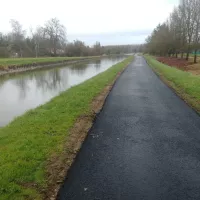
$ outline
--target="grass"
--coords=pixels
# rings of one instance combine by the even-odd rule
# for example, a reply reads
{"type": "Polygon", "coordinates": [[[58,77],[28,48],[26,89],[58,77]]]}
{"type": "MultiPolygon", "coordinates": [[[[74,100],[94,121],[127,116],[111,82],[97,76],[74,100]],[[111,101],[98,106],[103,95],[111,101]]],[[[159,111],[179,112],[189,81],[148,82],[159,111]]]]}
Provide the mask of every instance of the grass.
{"type": "Polygon", "coordinates": [[[90,57],[48,57],[32,58],[0,58],[0,66],[2,66],[6,67],[12,65],[22,65],[36,63],[41,63],[54,62],[66,60],[76,60],[86,58],[93,58],[92,56],[90,57]]]}
{"type": "Polygon", "coordinates": [[[153,57],[149,56],[145,56],[149,64],[158,75],[171,87],[175,90],[177,94],[181,96],[184,100],[196,110],[200,113],[200,76],[191,74],[191,73],[180,70],[176,68],[170,67],[154,59],[153,57]]]}
{"type": "Polygon", "coordinates": [[[49,102],[35,109],[29,111],[22,116],[18,117],[8,125],[0,129],[0,200],[38,200],[42,199],[42,195],[40,193],[41,189],[46,188],[47,184],[45,176],[46,165],[48,160],[52,154],[61,155],[64,149],[64,144],[68,137],[69,132],[78,117],[83,114],[87,114],[90,109],[90,105],[95,96],[96,96],[109,84],[114,80],[116,76],[134,57],[128,57],[128,58],[110,68],[106,71],[89,80],[62,93],[58,96],[54,98],[49,102]]]}

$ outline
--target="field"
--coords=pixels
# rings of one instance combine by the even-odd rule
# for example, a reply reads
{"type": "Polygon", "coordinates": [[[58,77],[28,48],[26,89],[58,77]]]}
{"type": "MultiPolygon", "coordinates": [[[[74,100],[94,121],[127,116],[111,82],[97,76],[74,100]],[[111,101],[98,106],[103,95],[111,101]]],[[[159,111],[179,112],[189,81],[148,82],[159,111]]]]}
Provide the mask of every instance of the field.
{"type": "Polygon", "coordinates": [[[86,58],[93,58],[92,56],[90,57],[48,57],[32,58],[0,58],[0,66],[7,67],[7,66],[18,65],[23,65],[39,63],[41,64],[44,63],[56,62],[66,60],[76,60],[86,58]]]}
{"type": "MultiPolygon", "coordinates": [[[[66,144],[67,141],[74,140],[70,134],[72,128],[79,118],[82,119],[85,117],[92,123],[94,112],[91,108],[91,104],[96,96],[97,97],[108,85],[110,85],[122,69],[129,64],[133,57],[130,57],[110,68],[106,71],[87,81],[77,86],[73,87],[54,98],[49,102],[35,109],[29,111],[22,116],[18,117],[8,125],[6,127],[0,128],[0,151],[3,152],[0,156],[0,200],[42,200],[45,192],[49,186],[49,181],[53,176],[58,177],[57,163],[66,166],[69,164],[65,155],[65,161],[62,160],[62,155],[65,154],[70,153],[74,155],[77,150],[75,149],[70,149],[66,144]]],[[[86,127],[81,127],[81,123],[78,122],[77,126],[82,129],[80,131],[86,127]]],[[[55,185],[58,182],[53,181],[55,185]]],[[[47,191],[55,191],[50,189],[47,191]]],[[[74,143],[79,142],[75,140],[74,143]]]]}
{"type": "Polygon", "coordinates": [[[200,76],[192,74],[192,73],[180,70],[174,67],[171,67],[158,61],[154,58],[150,56],[145,56],[147,60],[147,61],[152,68],[169,86],[175,90],[177,94],[181,96],[184,100],[196,110],[200,113],[200,76]]]}

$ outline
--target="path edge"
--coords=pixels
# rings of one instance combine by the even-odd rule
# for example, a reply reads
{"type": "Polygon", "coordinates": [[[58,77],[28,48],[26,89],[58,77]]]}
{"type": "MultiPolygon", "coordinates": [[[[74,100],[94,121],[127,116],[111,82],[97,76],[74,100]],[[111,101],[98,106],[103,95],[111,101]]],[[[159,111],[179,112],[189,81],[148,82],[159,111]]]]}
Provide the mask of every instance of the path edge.
{"type": "Polygon", "coordinates": [[[58,161],[58,156],[53,156],[48,160],[47,169],[47,178],[48,178],[47,182],[49,183],[47,189],[41,192],[43,195],[43,200],[55,200],[59,199],[59,191],[67,177],[69,172],[75,161],[83,144],[87,138],[89,133],[98,117],[102,110],[109,96],[117,81],[120,77],[126,70],[131,64],[135,60],[134,59],[124,67],[116,76],[112,83],[108,85],[103,89],[99,95],[95,97],[91,103],[91,109],[88,115],[81,115],[76,121],[74,125],[69,132],[69,136],[66,141],[64,146],[65,146],[64,150],[67,153],[62,153],[58,161]]]}
{"type": "Polygon", "coordinates": [[[145,57],[146,56],[142,56],[146,62],[148,66],[153,72],[167,87],[179,98],[187,104],[187,106],[189,106],[199,117],[200,115],[200,108],[197,108],[195,105],[196,100],[195,100],[187,94],[186,93],[182,93],[180,88],[176,87],[173,83],[173,82],[170,81],[162,75],[156,70],[152,66],[145,57]]]}

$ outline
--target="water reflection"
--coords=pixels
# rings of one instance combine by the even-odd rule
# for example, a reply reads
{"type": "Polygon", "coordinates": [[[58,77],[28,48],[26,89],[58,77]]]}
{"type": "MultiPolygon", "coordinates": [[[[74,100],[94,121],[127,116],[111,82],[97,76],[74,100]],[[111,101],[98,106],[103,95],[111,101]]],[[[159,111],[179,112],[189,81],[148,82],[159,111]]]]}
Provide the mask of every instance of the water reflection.
{"type": "Polygon", "coordinates": [[[26,98],[26,90],[27,92],[30,88],[25,79],[21,78],[19,79],[18,79],[14,81],[16,86],[19,87],[19,100],[22,100],[26,98]]]}
{"type": "Polygon", "coordinates": [[[26,110],[37,107],[37,106],[46,102],[63,91],[72,86],[80,83],[104,71],[113,65],[119,62],[125,58],[122,56],[120,57],[108,58],[104,58],[78,64],[71,65],[63,67],[59,67],[47,69],[42,69],[35,71],[14,75],[7,75],[0,78],[0,126],[6,125],[9,122],[15,117],[24,113],[26,110]]]}
{"type": "Polygon", "coordinates": [[[86,63],[85,61],[85,63],[74,65],[68,67],[71,69],[71,74],[76,74],[80,76],[84,75],[89,64],[90,63],[86,63]]]}

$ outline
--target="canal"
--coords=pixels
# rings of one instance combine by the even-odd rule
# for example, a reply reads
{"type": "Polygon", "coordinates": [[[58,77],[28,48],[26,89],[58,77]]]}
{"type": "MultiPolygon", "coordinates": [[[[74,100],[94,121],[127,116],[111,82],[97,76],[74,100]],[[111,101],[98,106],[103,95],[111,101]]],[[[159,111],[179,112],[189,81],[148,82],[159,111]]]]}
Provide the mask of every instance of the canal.
{"type": "Polygon", "coordinates": [[[78,64],[73,64],[62,67],[58,67],[43,69],[32,71],[22,73],[14,75],[8,75],[0,77],[0,127],[4,126],[14,119],[16,117],[21,115],[28,110],[35,108],[40,105],[43,104],[67,89],[75,85],[79,84],[92,77],[104,71],[113,65],[125,59],[125,56],[120,56],[116,57],[104,57],[100,59],[95,60],[91,60],[87,62],[83,62],[78,64]]]}

